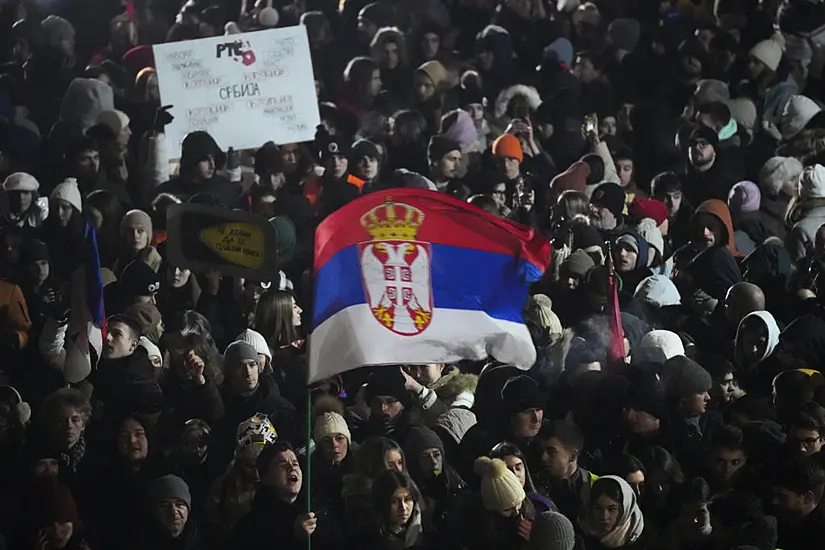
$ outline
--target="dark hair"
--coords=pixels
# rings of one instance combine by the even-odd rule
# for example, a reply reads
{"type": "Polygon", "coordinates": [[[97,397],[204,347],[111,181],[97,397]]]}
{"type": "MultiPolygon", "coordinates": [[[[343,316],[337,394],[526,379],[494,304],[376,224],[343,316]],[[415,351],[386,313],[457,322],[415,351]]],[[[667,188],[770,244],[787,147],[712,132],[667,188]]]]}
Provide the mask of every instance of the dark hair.
{"type": "Polygon", "coordinates": [[[208,320],[201,314],[193,310],[186,310],[177,312],[166,326],[166,332],[178,332],[185,336],[191,333],[195,333],[203,337],[213,348],[217,354],[217,346],[212,335],[212,327],[208,320]]]}
{"type": "Polygon", "coordinates": [[[91,418],[92,410],[89,400],[78,390],[71,388],[61,388],[48,395],[41,405],[41,409],[40,413],[41,417],[47,421],[52,418],[63,408],[70,407],[77,409],[81,414],[86,422],[91,418]]]}
{"type": "Polygon", "coordinates": [[[724,126],[731,122],[731,113],[729,107],[724,103],[718,101],[714,101],[701,105],[697,109],[697,114],[702,114],[710,116],[712,122],[717,125],[724,126]]]}
{"type": "Polygon", "coordinates": [[[135,341],[139,340],[142,333],[142,329],[138,320],[130,315],[121,314],[117,314],[109,317],[106,321],[107,325],[111,326],[117,323],[126,325],[132,333],[135,341]]]}
{"type": "Polygon", "coordinates": [[[89,135],[81,135],[72,140],[67,146],[66,157],[70,162],[74,162],[79,154],[86,151],[100,151],[100,146],[98,140],[89,135]]]}
{"type": "Polygon", "coordinates": [[[728,449],[728,450],[748,452],[744,439],[744,435],[741,429],[735,426],[728,425],[723,426],[713,433],[710,439],[711,448],[716,449],[728,449]]]}
{"type": "Polygon", "coordinates": [[[152,201],[150,205],[151,207],[149,213],[152,220],[154,229],[166,229],[167,210],[171,205],[183,203],[178,197],[177,197],[168,193],[159,193],[152,201]]]}
{"type": "Polygon", "coordinates": [[[710,487],[707,481],[701,477],[697,477],[690,481],[684,488],[682,492],[682,503],[704,503],[709,502],[711,495],[710,487]]]}
{"type": "Polygon", "coordinates": [[[626,479],[629,474],[640,471],[646,475],[646,469],[643,463],[634,455],[624,453],[617,456],[607,464],[607,471],[624,479],[626,479]]]}
{"type": "Polygon", "coordinates": [[[270,289],[263,293],[259,299],[255,312],[254,328],[266,338],[272,351],[288,345],[298,339],[298,332],[293,325],[292,302],[294,297],[290,292],[270,289]]]}
{"type": "Polygon", "coordinates": [[[393,141],[397,140],[396,145],[400,146],[407,145],[413,145],[419,147],[426,147],[429,139],[427,119],[419,111],[412,109],[405,109],[396,112],[393,117],[394,121],[393,126],[393,141]]]}
{"type": "Polygon", "coordinates": [[[515,456],[523,462],[525,474],[525,483],[524,490],[528,493],[535,493],[537,492],[531,476],[527,462],[527,460],[521,450],[514,444],[506,441],[502,441],[493,447],[489,454],[489,458],[498,458],[502,460],[508,456],[515,456]]]}
{"type": "Polygon", "coordinates": [[[789,416],[788,425],[807,430],[814,430],[819,432],[821,437],[825,437],[825,408],[813,401],[802,403],[795,412],[789,416]]]}
{"type": "Polygon", "coordinates": [[[500,210],[495,201],[490,195],[479,194],[470,197],[467,202],[493,215],[500,216],[500,210]]]}
{"type": "Polygon", "coordinates": [[[825,487],[825,472],[812,456],[797,456],[787,461],[780,466],[774,477],[774,485],[783,488],[800,495],[811,491],[817,501],[821,500],[825,487]]]}
{"type": "Polygon", "coordinates": [[[386,470],[377,477],[374,482],[372,488],[373,504],[377,513],[382,519],[386,519],[387,513],[390,505],[392,501],[392,497],[396,490],[400,489],[404,489],[409,491],[418,507],[420,500],[420,495],[417,487],[414,482],[407,474],[393,470],[386,470]]]}
{"type": "Polygon", "coordinates": [[[603,182],[605,173],[605,167],[603,159],[598,155],[594,153],[588,153],[581,158],[580,160],[588,165],[590,172],[586,179],[588,185],[593,185],[598,184],[603,182]]]}
{"type": "Polygon", "coordinates": [[[406,459],[402,449],[398,443],[391,439],[384,437],[375,437],[365,440],[355,455],[355,465],[357,472],[372,480],[376,479],[381,473],[388,470],[385,459],[387,452],[395,450],[400,453],[404,462],[404,469],[407,469],[406,459]]]}
{"type": "Polygon", "coordinates": [[[207,380],[213,382],[216,386],[220,386],[224,379],[222,364],[222,359],[215,346],[214,341],[197,332],[192,331],[183,335],[184,342],[187,350],[191,350],[204,361],[204,374],[207,380]]]}
{"type": "Polygon", "coordinates": [[[593,67],[597,71],[602,71],[604,67],[604,58],[597,52],[593,50],[587,50],[576,53],[576,57],[577,63],[579,59],[584,60],[589,60],[593,67]]]}
{"type": "Polygon", "coordinates": [[[584,437],[581,430],[575,423],[565,420],[554,420],[542,426],[539,431],[538,436],[538,440],[546,440],[552,438],[557,438],[566,448],[581,451],[584,445],[584,437]]]}
{"type": "Polygon", "coordinates": [[[260,477],[263,478],[268,472],[272,461],[280,454],[290,451],[295,452],[292,446],[288,441],[278,440],[272,444],[263,446],[264,448],[256,461],[256,468],[260,477]]]}
{"type": "Polygon", "coordinates": [[[638,454],[638,458],[646,466],[648,473],[657,470],[661,470],[667,475],[669,480],[675,483],[680,484],[684,482],[685,478],[681,467],[676,459],[665,449],[659,446],[643,448],[638,454]]]}
{"type": "Polygon", "coordinates": [[[668,192],[677,192],[683,190],[683,184],[679,175],[674,172],[667,171],[657,174],[651,181],[651,195],[658,200],[662,200],[668,192]]]}
{"type": "Polygon", "coordinates": [[[355,93],[364,93],[368,87],[374,73],[379,69],[377,64],[369,57],[359,56],[350,60],[344,71],[344,79],[345,85],[351,89],[355,93]]]}
{"type": "Polygon", "coordinates": [[[589,502],[591,503],[601,496],[605,496],[617,502],[621,505],[623,502],[623,496],[620,484],[613,479],[605,478],[596,480],[592,486],[590,491],[589,502]]]}

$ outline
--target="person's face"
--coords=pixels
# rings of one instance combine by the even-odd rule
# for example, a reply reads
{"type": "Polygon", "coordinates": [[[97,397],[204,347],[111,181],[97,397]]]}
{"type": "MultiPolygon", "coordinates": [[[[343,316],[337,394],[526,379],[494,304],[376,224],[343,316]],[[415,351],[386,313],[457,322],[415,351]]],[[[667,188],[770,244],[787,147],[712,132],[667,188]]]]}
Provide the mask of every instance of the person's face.
{"type": "Polygon", "coordinates": [[[520,176],[520,162],[515,158],[507,157],[497,158],[497,164],[501,175],[508,180],[514,180],[520,176]]]}
{"type": "Polygon", "coordinates": [[[631,433],[638,434],[650,433],[658,430],[660,426],[660,420],[648,412],[637,410],[633,408],[628,408],[625,413],[628,429],[631,433]]]}
{"type": "Polygon", "coordinates": [[[689,158],[693,166],[700,167],[709,164],[713,159],[715,154],[713,146],[703,140],[697,140],[690,144],[689,151],[689,158]]]}
{"type": "Polygon", "coordinates": [[[625,103],[620,106],[619,112],[618,110],[616,121],[619,129],[624,132],[629,132],[633,130],[631,119],[635,106],[631,103],[625,103]]]}
{"type": "Polygon", "coordinates": [[[368,92],[372,98],[378,96],[382,89],[383,84],[381,78],[380,71],[376,69],[373,73],[369,83],[368,92]]]}
{"type": "Polygon", "coordinates": [[[603,230],[612,230],[617,226],[617,222],[616,218],[610,210],[603,206],[591,204],[590,210],[591,216],[591,223],[596,229],[603,230]]]}
{"type": "Polygon", "coordinates": [[[376,177],[378,173],[378,159],[372,157],[364,156],[358,162],[356,166],[357,176],[364,180],[370,181],[376,177]]]}
{"type": "Polygon", "coordinates": [[[557,438],[553,437],[546,440],[541,440],[542,449],[541,464],[542,470],[546,472],[554,479],[566,479],[570,472],[572,466],[577,461],[578,453],[574,450],[568,449],[557,438]]]}
{"type": "Polygon", "coordinates": [[[615,136],[617,132],[617,119],[612,116],[605,116],[599,120],[599,131],[601,135],[615,136]]]}
{"type": "Polygon", "coordinates": [[[616,246],[615,250],[616,250],[615,258],[616,262],[616,270],[621,273],[633,271],[636,267],[638,255],[629,245],[623,243],[616,246]]]}
{"type": "Polygon", "coordinates": [[[443,156],[438,162],[436,169],[437,173],[441,174],[445,179],[452,179],[457,177],[461,161],[461,151],[451,151],[451,152],[443,156]]]}
{"type": "Polygon", "coordinates": [[[440,36],[438,34],[431,32],[426,32],[421,39],[421,49],[422,55],[425,60],[433,60],[440,50],[441,42],[440,36]]]}
{"type": "Polygon", "coordinates": [[[429,100],[435,95],[436,89],[435,85],[431,78],[422,72],[417,70],[414,76],[413,89],[417,102],[423,102],[429,100]]]}
{"type": "Polygon", "coordinates": [[[502,458],[508,468],[516,477],[519,481],[523,489],[526,482],[526,468],[522,459],[514,455],[509,455],[502,458]]]}
{"type": "Polygon", "coordinates": [[[708,392],[704,392],[702,393],[694,394],[682,399],[681,406],[686,416],[698,416],[702,414],[706,411],[708,402],[711,400],[708,392]]]}
{"type": "Polygon", "coordinates": [[[198,162],[195,168],[195,178],[200,181],[209,180],[214,176],[216,168],[214,158],[211,154],[208,157],[198,162]]]}
{"type": "Polygon", "coordinates": [[[683,196],[682,191],[670,191],[665,193],[663,202],[667,206],[669,215],[671,217],[675,216],[679,211],[682,202],[683,196]]]}
{"type": "Polygon", "coordinates": [[[506,184],[500,183],[495,185],[491,193],[491,196],[499,208],[503,207],[505,205],[507,193],[506,184]]]}
{"type": "Polygon", "coordinates": [[[524,410],[515,414],[510,418],[511,430],[516,437],[525,438],[535,437],[540,429],[543,417],[543,410],[538,408],[524,410]]]}
{"type": "Polygon", "coordinates": [[[293,499],[299,494],[302,487],[302,471],[297,457],[293,451],[288,450],[275,457],[269,466],[266,476],[262,481],[266,485],[276,490],[280,496],[293,499]]]}
{"type": "Polygon", "coordinates": [[[586,84],[596,81],[601,77],[600,72],[595,69],[592,63],[592,61],[586,58],[577,57],[573,73],[579,81],[586,84]]]}
{"type": "Polygon", "coordinates": [[[802,455],[810,456],[820,452],[825,444],[825,439],[818,430],[807,429],[796,426],[790,426],[788,433],[788,438],[793,450],[802,455]]]}
{"type": "Polygon", "coordinates": [[[343,178],[347,171],[348,167],[348,160],[345,156],[339,155],[332,155],[331,159],[326,162],[326,167],[332,174],[333,178],[338,179],[343,178]]]}
{"type": "Polygon", "coordinates": [[[74,524],[71,522],[52,522],[45,526],[44,531],[47,541],[47,547],[52,548],[61,549],[67,546],[71,539],[74,533],[74,524]]]}
{"type": "Polygon", "coordinates": [[[302,319],[301,315],[303,310],[299,306],[294,298],[292,298],[292,305],[293,327],[300,327],[302,323],[302,319]]]}
{"type": "Polygon", "coordinates": [[[68,449],[73,447],[81,438],[85,430],[85,419],[83,415],[77,408],[70,406],[65,406],[59,411],[54,428],[54,436],[60,449],[68,449]]]}
{"type": "Polygon", "coordinates": [[[712,398],[713,397],[715,401],[722,404],[726,404],[732,401],[737,388],[737,384],[734,376],[732,372],[727,372],[722,379],[715,384],[712,398]]]}
{"type": "Polygon", "coordinates": [[[253,202],[250,208],[251,214],[258,216],[266,217],[268,219],[274,215],[274,206],[276,201],[276,197],[271,195],[264,195],[256,198],[253,202]]]}
{"type": "Polygon", "coordinates": [[[43,478],[56,479],[59,474],[59,460],[52,458],[43,458],[36,462],[33,468],[34,475],[39,478],[43,478]]]}
{"type": "Polygon", "coordinates": [[[298,144],[293,143],[291,144],[285,144],[280,147],[280,152],[283,163],[283,170],[285,174],[292,174],[297,170],[300,159],[300,152],[298,144]]]}
{"type": "Polygon", "coordinates": [[[260,286],[256,284],[246,284],[244,287],[244,300],[249,311],[254,311],[257,306],[259,300],[264,290],[260,286]]]}
{"type": "Polygon", "coordinates": [[[129,141],[132,135],[131,129],[127,123],[121,130],[116,139],[116,143],[120,151],[122,152],[126,150],[128,146],[129,141]]]}
{"type": "Polygon", "coordinates": [[[645,474],[640,470],[628,473],[625,479],[632,489],[636,493],[637,497],[641,496],[644,490],[645,480],[645,474]]]}
{"type": "Polygon", "coordinates": [[[188,269],[182,269],[178,267],[174,267],[168,270],[169,277],[169,281],[174,288],[180,288],[184,286],[188,281],[192,272],[188,269]]]}
{"type": "Polygon", "coordinates": [[[128,462],[132,464],[139,463],[146,459],[148,452],[148,441],[144,427],[140,423],[133,419],[129,418],[124,421],[121,426],[118,438],[118,454],[128,462]]]}
{"type": "Polygon", "coordinates": [[[383,45],[382,52],[382,57],[383,65],[388,69],[392,70],[398,67],[400,60],[398,44],[394,42],[388,42],[383,45]]]}
{"type": "Polygon", "coordinates": [[[768,331],[766,326],[762,323],[751,322],[750,317],[742,326],[739,332],[740,348],[745,363],[753,365],[761,361],[767,350],[768,340],[768,331]]]}
{"type": "Polygon", "coordinates": [[[56,207],[57,221],[61,227],[67,227],[72,219],[74,208],[70,203],[62,199],[56,199],[54,202],[56,207]]]}
{"type": "Polygon", "coordinates": [[[138,344],[137,340],[130,327],[124,323],[116,322],[108,327],[106,340],[103,345],[103,357],[107,359],[118,359],[126,357],[132,354],[135,350],[138,344]]]}
{"type": "Polygon", "coordinates": [[[443,455],[441,450],[437,448],[429,448],[424,450],[418,458],[418,464],[422,473],[428,478],[434,476],[443,471],[444,467],[443,460],[443,455]]]}
{"type": "Polygon", "coordinates": [[[180,455],[184,463],[192,465],[200,464],[208,449],[207,440],[207,436],[201,426],[193,426],[186,429],[181,436],[180,447],[180,455]]]}
{"type": "Polygon", "coordinates": [[[493,53],[489,50],[484,50],[478,54],[478,60],[481,72],[487,72],[492,70],[495,58],[493,53]]]}
{"type": "Polygon", "coordinates": [[[696,77],[701,75],[702,71],[702,65],[700,60],[690,55],[682,55],[681,60],[682,68],[686,76],[691,77],[696,77]]]}
{"type": "Polygon", "coordinates": [[[348,452],[348,447],[349,443],[347,439],[344,435],[335,433],[325,437],[321,440],[320,447],[322,454],[326,461],[337,464],[344,460],[348,452]]]}
{"type": "Polygon", "coordinates": [[[29,264],[29,272],[33,279],[37,285],[42,285],[50,275],[50,266],[48,261],[44,260],[38,260],[29,264]]]}
{"type": "Polygon", "coordinates": [[[26,212],[31,208],[33,201],[33,193],[30,191],[9,191],[7,194],[10,212],[14,214],[20,214],[26,212]]]}
{"type": "Polygon", "coordinates": [[[598,536],[605,536],[615,528],[622,511],[621,503],[614,500],[605,495],[601,495],[590,503],[591,510],[590,511],[594,524],[590,526],[595,530],[598,536]]]}
{"type": "Polygon", "coordinates": [[[153,74],[147,77],[146,86],[146,97],[148,101],[155,102],[159,102],[160,98],[158,80],[156,75],[153,74]]]}
{"type": "Polygon", "coordinates": [[[626,187],[631,184],[633,178],[634,164],[632,160],[628,159],[622,159],[615,162],[616,167],[620,181],[621,187],[626,187]]]}
{"type": "Polygon", "coordinates": [[[474,103],[465,106],[466,110],[474,122],[478,122],[484,119],[484,108],[482,104],[474,103]]]}
{"type": "Polygon", "coordinates": [[[99,232],[103,224],[104,220],[103,214],[97,208],[91,207],[87,207],[87,215],[89,219],[94,226],[97,232],[99,232]]]}
{"type": "Polygon", "coordinates": [[[747,457],[742,450],[738,450],[718,448],[713,450],[712,459],[712,468],[716,477],[722,484],[727,485],[732,484],[737,474],[747,463],[747,457]]]}
{"type": "Polygon", "coordinates": [[[155,509],[158,522],[162,529],[173,538],[178,538],[184,531],[189,515],[189,509],[185,502],[175,499],[169,499],[157,504],[155,509]]]}
{"type": "Polygon", "coordinates": [[[405,367],[407,373],[423,386],[429,386],[437,381],[441,377],[444,366],[443,364],[429,364],[425,365],[409,365],[405,367]]]}
{"type": "Polygon", "coordinates": [[[403,404],[393,397],[389,396],[377,396],[370,402],[371,413],[377,418],[391,420],[395,418],[404,409],[403,404]]]}
{"type": "Polygon", "coordinates": [[[748,76],[752,79],[758,78],[766,68],[764,64],[753,56],[750,56],[746,68],[748,76]]]}
{"type": "Polygon", "coordinates": [[[701,250],[704,250],[712,247],[716,245],[717,243],[716,235],[711,227],[703,226],[699,228],[699,235],[700,237],[697,242],[693,243],[701,250]]]}
{"type": "Polygon", "coordinates": [[[98,150],[86,150],[81,152],[80,152],[76,159],[76,167],[81,177],[87,178],[91,178],[97,175],[100,165],[100,155],[98,150]]]}
{"type": "Polygon", "coordinates": [[[237,393],[246,393],[255,390],[258,386],[259,382],[260,368],[258,362],[253,360],[246,360],[238,364],[230,366],[232,384],[237,393]]]}
{"type": "Polygon", "coordinates": [[[391,470],[395,470],[403,473],[405,470],[403,456],[398,450],[392,449],[387,451],[385,455],[385,461],[387,469],[391,470]]]}
{"type": "Polygon", "coordinates": [[[138,252],[149,246],[149,235],[145,227],[141,225],[136,226],[126,227],[123,228],[124,244],[130,252],[138,252]]]}
{"type": "Polygon", "coordinates": [[[808,514],[812,507],[813,495],[809,492],[804,494],[800,494],[783,487],[775,486],[772,502],[780,518],[788,520],[796,520],[808,514]]]}
{"type": "Polygon", "coordinates": [[[398,527],[405,526],[412,516],[415,503],[414,497],[409,490],[402,488],[397,488],[393,494],[390,501],[390,507],[388,511],[388,517],[387,522],[390,527],[398,527]]]}

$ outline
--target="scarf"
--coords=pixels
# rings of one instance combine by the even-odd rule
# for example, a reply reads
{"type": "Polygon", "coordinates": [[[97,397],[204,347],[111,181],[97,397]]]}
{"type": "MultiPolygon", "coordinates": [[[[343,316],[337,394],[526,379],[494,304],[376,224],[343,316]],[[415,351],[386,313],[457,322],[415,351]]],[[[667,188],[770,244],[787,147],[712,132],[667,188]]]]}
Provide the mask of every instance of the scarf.
{"type": "Polygon", "coordinates": [[[60,458],[61,464],[69,468],[73,473],[77,473],[77,468],[80,462],[84,458],[86,447],[85,439],[82,435],[74,446],[70,448],[65,453],[61,453],[60,458]]]}
{"type": "MultiPolygon", "coordinates": [[[[599,537],[599,543],[608,548],[618,548],[633,543],[640,538],[644,529],[644,519],[641,511],[638,506],[635,493],[624,479],[613,475],[600,477],[596,483],[600,483],[604,480],[611,480],[619,485],[622,496],[622,507],[621,514],[615,526],[609,533],[601,536],[592,526],[594,522],[589,512],[590,508],[589,502],[583,516],[579,518],[579,524],[585,534],[595,537],[599,537]]],[[[591,497],[593,492],[591,489],[591,497]]]]}

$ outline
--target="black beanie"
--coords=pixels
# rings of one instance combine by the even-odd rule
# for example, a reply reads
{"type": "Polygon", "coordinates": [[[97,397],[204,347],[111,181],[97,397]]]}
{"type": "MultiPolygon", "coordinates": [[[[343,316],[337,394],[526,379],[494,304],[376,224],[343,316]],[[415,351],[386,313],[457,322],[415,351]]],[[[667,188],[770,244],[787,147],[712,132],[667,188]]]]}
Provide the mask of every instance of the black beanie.
{"type": "Polygon", "coordinates": [[[118,282],[119,289],[124,296],[150,296],[156,293],[160,287],[160,278],[148,264],[141,260],[134,260],[125,267],[118,282]]]}
{"type": "Polygon", "coordinates": [[[453,140],[437,135],[436,135],[431,137],[428,148],[428,157],[431,163],[435,164],[441,160],[444,156],[453,151],[460,151],[461,149],[459,144],[453,140]]]}
{"type": "Polygon", "coordinates": [[[669,398],[677,400],[693,395],[701,394],[710,390],[712,386],[712,379],[709,373],[700,365],[694,361],[682,355],[677,355],[666,361],[662,368],[666,383],[666,390],[669,398]]]}
{"type": "Polygon", "coordinates": [[[718,144],[719,140],[718,135],[713,129],[700,125],[690,134],[689,143],[692,144],[699,140],[703,140],[715,148],[718,144]]]}
{"type": "Polygon", "coordinates": [[[425,426],[414,426],[408,431],[405,440],[404,451],[409,460],[416,461],[425,450],[433,448],[439,449],[443,454],[444,450],[444,444],[438,435],[432,430],[425,426]]]}
{"type": "Polygon", "coordinates": [[[607,182],[598,186],[593,192],[591,199],[591,204],[598,206],[602,206],[610,211],[618,221],[622,220],[626,197],[625,191],[617,183],[607,182]]]}
{"type": "Polygon", "coordinates": [[[195,131],[186,135],[181,144],[181,165],[192,166],[212,155],[217,165],[223,164],[223,153],[217,143],[211,135],[204,131],[195,131]]]}
{"type": "Polygon", "coordinates": [[[505,414],[509,417],[520,412],[531,409],[544,409],[545,404],[545,400],[543,395],[539,389],[537,384],[532,378],[522,375],[508,379],[501,391],[501,396],[503,401],[505,414]]]}
{"type": "Polygon", "coordinates": [[[638,372],[632,378],[632,382],[628,391],[626,402],[626,407],[639,411],[645,412],[658,419],[664,419],[667,413],[665,389],[658,374],[651,372],[638,372]]]}
{"type": "Polygon", "coordinates": [[[388,396],[394,398],[407,408],[409,401],[409,394],[405,387],[405,383],[404,378],[398,367],[382,367],[377,370],[371,375],[367,384],[366,395],[368,402],[379,396],[388,396]]]}

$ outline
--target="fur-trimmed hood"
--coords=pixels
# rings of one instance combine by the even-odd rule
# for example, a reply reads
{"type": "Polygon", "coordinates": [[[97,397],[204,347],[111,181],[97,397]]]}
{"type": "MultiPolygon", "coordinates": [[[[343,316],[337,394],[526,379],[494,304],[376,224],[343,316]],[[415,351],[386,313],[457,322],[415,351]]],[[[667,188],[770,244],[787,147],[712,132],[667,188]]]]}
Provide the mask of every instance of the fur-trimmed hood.
{"type": "Polygon", "coordinates": [[[517,96],[523,96],[526,100],[531,111],[535,112],[541,104],[542,99],[535,87],[519,84],[510,86],[501,91],[496,100],[494,111],[495,118],[500,119],[506,115],[511,101],[517,96]]]}
{"type": "Polygon", "coordinates": [[[438,379],[430,388],[435,391],[440,400],[451,400],[464,392],[474,393],[478,383],[478,376],[471,374],[466,374],[462,373],[457,369],[452,369],[438,379]]]}

